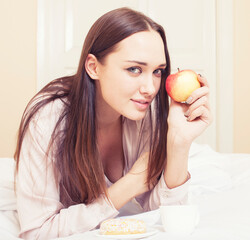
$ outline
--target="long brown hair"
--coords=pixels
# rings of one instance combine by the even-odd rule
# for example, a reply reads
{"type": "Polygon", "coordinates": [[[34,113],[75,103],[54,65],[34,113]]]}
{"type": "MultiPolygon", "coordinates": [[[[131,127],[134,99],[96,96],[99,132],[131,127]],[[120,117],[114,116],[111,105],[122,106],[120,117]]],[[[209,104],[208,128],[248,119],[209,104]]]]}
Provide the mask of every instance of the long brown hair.
{"type": "Polygon", "coordinates": [[[170,62],[164,30],[163,28],[148,17],[141,13],[127,8],[120,8],[111,11],[105,14],[94,23],[85,39],[78,68],[75,75],[65,77],[57,79],[49,83],[41,90],[36,95],[30,102],[27,107],[22,118],[18,134],[17,146],[14,157],[17,161],[16,170],[18,172],[22,143],[27,129],[31,120],[38,110],[54,100],[59,99],[63,102],[63,110],[59,117],[48,145],[47,154],[44,161],[53,147],[53,157],[55,178],[60,188],[60,201],[67,207],[74,204],[83,203],[87,204],[90,203],[102,194],[106,194],[106,185],[104,177],[104,172],[102,164],[98,157],[98,152],[96,140],[95,111],[95,83],[86,72],[85,67],[85,62],[89,53],[95,55],[98,61],[102,61],[107,55],[113,51],[117,43],[135,33],[142,31],[147,31],[151,28],[159,33],[163,41],[165,48],[165,53],[167,64],[166,70],[162,77],[160,89],[155,99],[156,126],[154,133],[151,137],[151,142],[148,175],[148,184],[155,181],[161,173],[165,164],[166,154],[167,118],[168,114],[168,98],[165,88],[165,79],[170,73],[170,62]]]}

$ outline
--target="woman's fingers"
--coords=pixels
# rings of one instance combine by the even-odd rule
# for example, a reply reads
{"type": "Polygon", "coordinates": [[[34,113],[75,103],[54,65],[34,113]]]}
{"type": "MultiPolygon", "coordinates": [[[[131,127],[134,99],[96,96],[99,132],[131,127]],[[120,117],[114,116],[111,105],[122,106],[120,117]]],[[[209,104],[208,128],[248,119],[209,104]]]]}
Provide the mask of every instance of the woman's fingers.
{"type": "Polygon", "coordinates": [[[209,87],[209,84],[206,78],[200,74],[198,74],[198,79],[201,84],[201,86],[205,86],[209,87]]]}
{"type": "Polygon", "coordinates": [[[201,106],[197,108],[191,112],[187,119],[187,121],[192,121],[198,118],[199,118],[207,124],[210,124],[211,121],[210,114],[209,108],[208,110],[205,106],[201,106]]]}
{"type": "Polygon", "coordinates": [[[187,104],[191,104],[195,102],[198,99],[206,95],[208,96],[209,94],[209,88],[208,86],[204,86],[202,87],[201,87],[195,90],[190,96],[187,100],[186,102],[187,104]]]}
{"type": "Polygon", "coordinates": [[[206,95],[204,96],[203,96],[194,102],[193,104],[189,105],[189,107],[187,111],[186,111],[184,115],[187,117],[189,117],[190,114],[196,109],[202,106],[204,106],[208,109],[210,109],[209,103],[207,95],[206,95]]]}
{"type": "Polygon", "coordinates": [[[195,90],[186,101],[185,103],[188,104],[192,104],[194,102],[198,99],[205,95],[209,96],[209,85],[207,79],[199,74],[198,77],[198,79],[201,85],[201,87],[195,90]]]}

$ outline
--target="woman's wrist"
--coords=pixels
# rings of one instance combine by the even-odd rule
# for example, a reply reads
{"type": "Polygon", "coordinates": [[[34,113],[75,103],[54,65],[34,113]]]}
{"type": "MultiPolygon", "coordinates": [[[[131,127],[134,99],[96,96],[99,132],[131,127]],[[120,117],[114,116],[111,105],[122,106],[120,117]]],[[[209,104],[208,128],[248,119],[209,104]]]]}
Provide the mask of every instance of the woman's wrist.
{"type": "Polygon", "coordinates": [[[108,189],[108,194],[109,198],[117,210],[118,210],[128,202],[132,199],[138,195],[139,188],[137,182],[135,181],[135,177],[131,174],[127,174],[121,178],[111,186],[108,189]]]}
{"type": "Polygon", "coordinates": [[[180,134],[177,132],[179,131],[169,130],[167,134],[167,147],[176,148],[180,148],[189,150],[190,147],[192,143],[192,140],[188,138],[185,138],[180,134]]]}
{"type": "Polygon", "coordinates": [[[183,139],[173,132],[169,132],[168,134],[167,143],[167,162],[166,167],[164,173],[164,177],[166,185],[170,188],[174,188],[179,186],[186,182],[188,177],[188,160],[189,150],[191,145],[191,141],[187,141],[186,139],[183,139]]]}

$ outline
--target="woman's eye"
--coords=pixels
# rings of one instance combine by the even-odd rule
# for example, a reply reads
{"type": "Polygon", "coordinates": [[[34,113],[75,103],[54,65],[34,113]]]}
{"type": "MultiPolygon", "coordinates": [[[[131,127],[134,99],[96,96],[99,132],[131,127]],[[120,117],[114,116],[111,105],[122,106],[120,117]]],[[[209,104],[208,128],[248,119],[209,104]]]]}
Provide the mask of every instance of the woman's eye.
{"type": "Polygon", "coordinates": [[[142,72],[141,68],[137,67],[131,67],[127,69],[128,71],[134,74],[138,74],[142,72]]]}
{"type": "Polygon", "coordinates": [[[163,73],[164,69],[157,69],[153,72],[156,77],[161,77],[163,73]]]}

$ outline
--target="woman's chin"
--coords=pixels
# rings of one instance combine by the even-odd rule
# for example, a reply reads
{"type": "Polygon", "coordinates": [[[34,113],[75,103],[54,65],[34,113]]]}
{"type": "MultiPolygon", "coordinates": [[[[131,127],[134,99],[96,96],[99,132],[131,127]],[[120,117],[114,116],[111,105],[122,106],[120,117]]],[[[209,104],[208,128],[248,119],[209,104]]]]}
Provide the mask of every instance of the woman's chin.
{"type": "Polygon", "coordinates": [[[140,113],[137,112],[132,114],[128,114],[122,115],[125,117],[131,120],[137,121],[141,120],[145,117],[146,113],[146,111],[144,112],[138,112],[140,113]]]}

